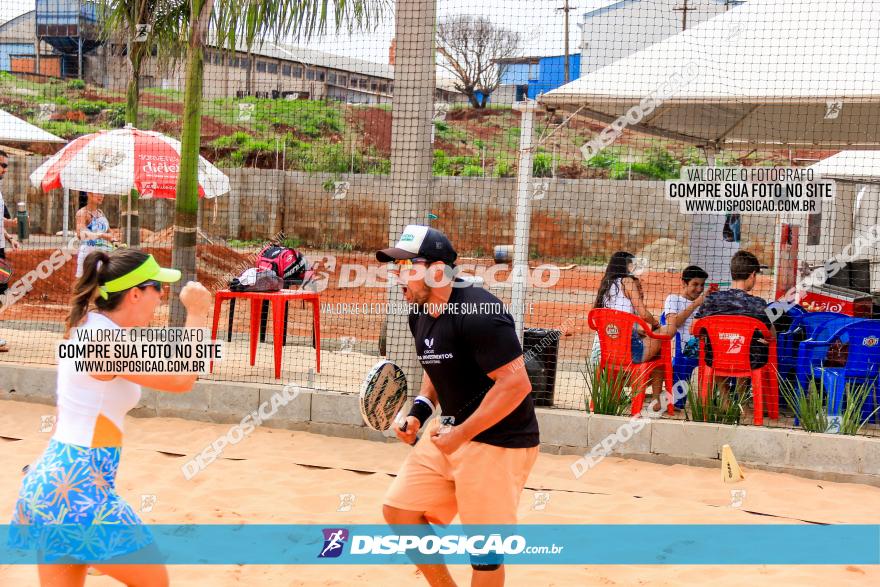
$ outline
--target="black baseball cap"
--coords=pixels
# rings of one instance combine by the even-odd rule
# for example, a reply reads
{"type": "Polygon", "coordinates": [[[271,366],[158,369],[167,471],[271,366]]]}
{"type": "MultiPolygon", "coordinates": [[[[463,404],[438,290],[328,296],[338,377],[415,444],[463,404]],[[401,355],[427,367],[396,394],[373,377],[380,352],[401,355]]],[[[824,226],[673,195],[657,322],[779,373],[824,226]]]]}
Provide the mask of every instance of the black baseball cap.
{"type": "Polygon", "coordinates": [[[452,266],[457,258],[457,253],[449,240],[442,232],[426,226],[416,225],[407,225],[395,246],[378,251],[375,256],[379,262],[392,262],[398,260],[421,258],[431,261],[440,261],[448,265],[452,266]]]}

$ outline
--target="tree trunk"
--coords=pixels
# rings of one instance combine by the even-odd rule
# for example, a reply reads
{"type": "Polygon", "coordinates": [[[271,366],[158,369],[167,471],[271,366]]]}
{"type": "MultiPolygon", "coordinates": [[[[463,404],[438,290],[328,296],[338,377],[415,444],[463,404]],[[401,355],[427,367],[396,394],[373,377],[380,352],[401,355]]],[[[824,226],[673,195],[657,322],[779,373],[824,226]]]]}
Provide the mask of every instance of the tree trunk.
{"type": "MultiPolygon", "coordinates": [[[[128,57],[132,68],[131,77],[127,89],[125,122],[137,128],[138,124],[140,89],[140,79],[143,59],[148,48],[146,43],[129,43],[130,48],[128,57]]],[[[131,214],[130,218],[131,228],[131,238],[127,240],[128,216],[128,203],[120,199],[121,208],[120,213],[122,220],[120,228],[122,239],[131,247],[140,247],[140,228],[138,208],[138,192],[133,189],[128,196],[131,200],[131,214]]]]}
{"type": "Polygon", "coordinates": [[[467,97],[472,107],[477,109],[481,107],[479,101],[476,96],[475,92],[472,91],[467,94],[467,97]]]}
{"type": "Polygon", "coordinates": [[[198,193],[198,168],[200,144],[201,110],[204,71],[203,50],[208,20],[213,9],[214,0],[192,0],[192,30],[190,35],[187,59],[181,146],[180,169],[177,186],[172,257],[172,266],[182,272],[182,279],[172,286],[169,322],[171,326],[182,326],[185,320],[186,312],[179,300],[180,290],[187,281],[196,280],[196,260],[198,193]]]}

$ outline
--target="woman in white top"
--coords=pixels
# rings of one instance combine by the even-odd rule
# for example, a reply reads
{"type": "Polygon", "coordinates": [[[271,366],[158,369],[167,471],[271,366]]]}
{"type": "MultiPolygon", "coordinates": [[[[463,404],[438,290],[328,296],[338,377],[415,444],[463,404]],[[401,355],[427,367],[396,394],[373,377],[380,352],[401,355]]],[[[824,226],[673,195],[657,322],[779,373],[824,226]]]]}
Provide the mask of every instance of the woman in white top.
{"type": "MultiPolygon", "coordinates": [[[[620,251],[614,253],[611,258],[601,281],[594,307],[612,309],[636,315],[647,322],[655,333],[670,336],[674,334],[674,328],[670,326],[661,326],[658,320],[652,315],[645,302],[640,280],[633,273],[635,256],[627,252],[620,251]]],[[[641,363],[651,360],[660,353],[661,341],[647,336],[637,325],[631,334],[633,363],[641,363]]],[[[662,390],[662,372],[656,369],[652,374],[652,384],[655,394],[659,397],[662,390]]],[[[655,409],[656,414],[661,409],[655,409]]]]}
{"type": "Polygon", "coordinates": [[[112,251],[116,238],[110,231],[109,221],[103,212],[99,207],[105,198],[103,194],[87,192],[87,204],[78,210],[75,217],[76,223],[76,236],[81,240],[77,260],[76,278],[82,277],[83,271],[83,263],[88,254],[96,250],[101,250],[107,252],[112,251]]]}
{"type": "MultiPolygon", "coordinates": [[[[14,511],[9,540],[9,547],[37,551],[40,563],[38,567],[41,585],[83,586],[89,565],[129,586],[164,587],[168,585],[167,569],[161,564],[122,564],[128,555],[149,553],[156,548],[150,535],[133,509],[118,495],[115,488],[122,443],[124,415],[139,402],[142,385],[165,392],[189,392],[196,380],[197,374],[131,375],[94,374],[76,371],[73,359],[59,359],[57,390],[57,427],[47,449],[25,476],[14,511]]],[[[83,275],[76,284],[65,337],[69,337],[71,328],[107,329],[147,327],[161,302],[163,284],[180,280],[180,271],[161,268],[152,256],[137,250],[118,250],[109,254],[98,250],[86,256],[83,275]]],[[[181,291],[180,298],[187,311],[186,327],[207,328],[211,295],[201,284],[190,282],[181,291]]]]}

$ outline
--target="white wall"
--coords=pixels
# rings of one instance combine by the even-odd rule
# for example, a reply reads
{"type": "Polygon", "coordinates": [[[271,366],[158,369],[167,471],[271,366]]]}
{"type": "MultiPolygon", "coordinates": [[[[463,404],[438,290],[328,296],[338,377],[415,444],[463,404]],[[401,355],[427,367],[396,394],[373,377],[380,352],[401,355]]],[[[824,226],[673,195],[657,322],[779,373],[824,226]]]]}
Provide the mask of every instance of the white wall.
{"type": "MultiPolygon", "coordinates": [[[[584,15],[581,25],[581,76],[589,73],[682,31],[682,13],[673,9],[683,5],[683,0],[629,0],[615,8],[592,15],[584,15]]],[[[688,0],[688,6],[693,9],[687,12],[687,25],[688,29],[725,11],[724,3],[716,0],[688,0]]]]}

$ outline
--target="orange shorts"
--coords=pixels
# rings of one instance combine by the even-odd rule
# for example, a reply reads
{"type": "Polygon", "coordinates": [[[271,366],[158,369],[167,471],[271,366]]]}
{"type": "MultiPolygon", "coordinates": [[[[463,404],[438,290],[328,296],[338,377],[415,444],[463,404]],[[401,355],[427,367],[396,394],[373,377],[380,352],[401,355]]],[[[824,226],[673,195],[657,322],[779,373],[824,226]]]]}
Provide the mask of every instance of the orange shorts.
{"type": "Polygon", "coordinates": [[[506,448],[473,441],[464,444],[453,454],[445,455],[432,442],[430,435],[440,425],[436,419],[427,426],[422,437],[406,459],[384,498],[384,504],[402,510],[424,512],[429,522],[444,525],[450,524],[458,512],[461,524],[516,524],[520,495],[538,454],[538,447],[524,448],[506,448]]]}

